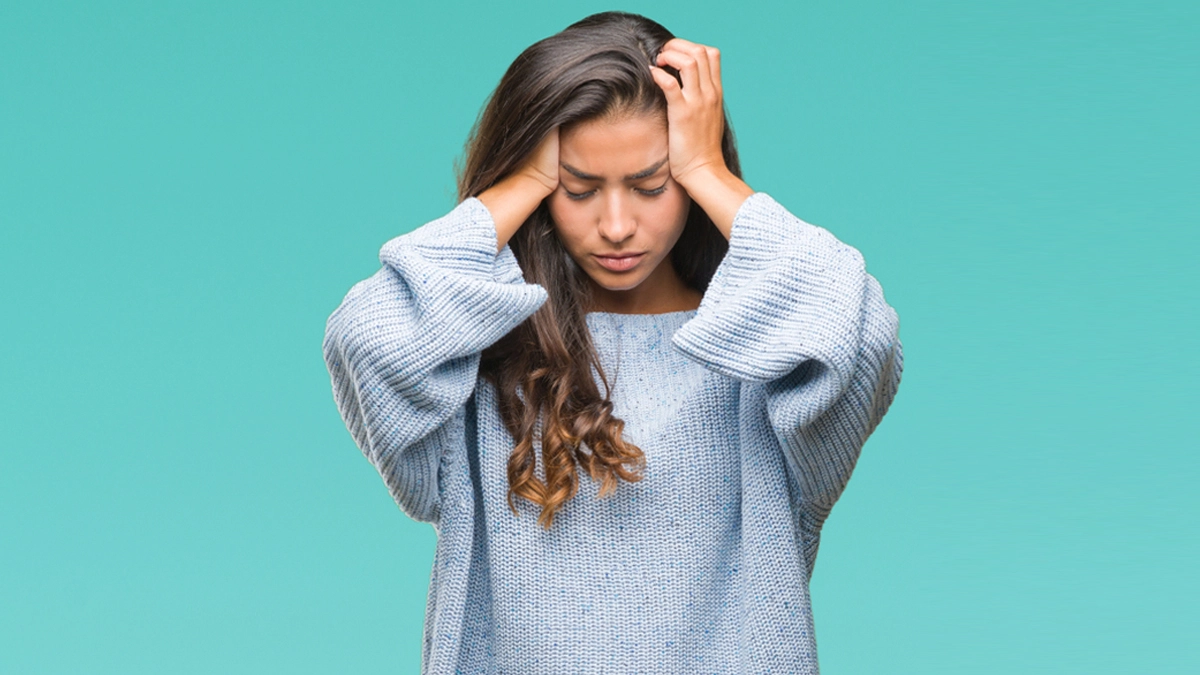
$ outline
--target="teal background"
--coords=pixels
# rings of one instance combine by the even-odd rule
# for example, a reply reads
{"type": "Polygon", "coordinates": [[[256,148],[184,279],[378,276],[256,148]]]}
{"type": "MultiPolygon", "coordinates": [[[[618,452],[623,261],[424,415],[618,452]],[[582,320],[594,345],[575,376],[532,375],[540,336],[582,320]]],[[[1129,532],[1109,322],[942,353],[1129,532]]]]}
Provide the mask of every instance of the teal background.
{"type": "Polygon", "coordinates": [[[380,245],[454,206],[453,163],[486,96],[523,48],[594,11],[618,8],[647,14],[683,38],[721,48],[725,92],[748,183],[862,251],[900,317],[907,364],[900,392],[826,526],[811,588],[823,673],[1197,673],[1197,396],[1197,141],[1200,10],[1189,2],[919,2],[765,3],[443,3],[4,3],[0,9],[0,297],[6,316],[0,346],[0,671],[7,673],[417,673],[434,530],[401,514],[339,420],[320,350],[325,320],[352,284],[377,270],[380,245]]]}

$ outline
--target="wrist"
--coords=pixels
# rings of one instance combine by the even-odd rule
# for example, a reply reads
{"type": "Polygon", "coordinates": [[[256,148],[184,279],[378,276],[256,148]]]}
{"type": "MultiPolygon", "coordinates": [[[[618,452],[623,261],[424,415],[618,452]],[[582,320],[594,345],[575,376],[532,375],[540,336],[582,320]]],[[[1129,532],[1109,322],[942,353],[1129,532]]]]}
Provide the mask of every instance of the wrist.
{"type": "Polygon", "coordinates": [[[552,190],[547,190],[545,185],[536,179],[521,173],[514,173],[479,194],[478,198],[490,212],[497,232],[497,251],[501,250],[524,222],[552,190]]]}
{"type": "Polygon", "coordinates": [[[679,181],[691,197],[705,212],[726,239],[730,239],[733,220],[740,207],[748,197],[756,191],[723,165],[719,167],[707,167],[691,172],[685,181],[679,181]]]}
{"type": "Polygon", "coordinates": [[[515,173],[507,179],[513,181],[515,185],[519,185],[519,189],[522,191],[538,197],[539,201],[551,195],[557,188],[557,181],[553,181],[553,184],[543,175],[526,171],[520,171],[515,173]]]}

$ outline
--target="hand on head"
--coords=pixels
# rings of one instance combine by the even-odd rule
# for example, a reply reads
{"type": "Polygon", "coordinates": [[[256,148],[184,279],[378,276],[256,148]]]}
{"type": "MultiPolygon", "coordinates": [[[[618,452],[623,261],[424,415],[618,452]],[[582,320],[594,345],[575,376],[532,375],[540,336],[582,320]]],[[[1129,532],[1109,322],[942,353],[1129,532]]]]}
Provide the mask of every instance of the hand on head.
{"type": "Polygon", "coordinates": [[[668,102],[668,140],[671,173],[675,180],[687,188],[691,177],[707,170],[719,171],[726,168],[721,148],[724,125],[723,95],[720,74],[720,51],[714,47],[697,44],[680,38],[673,38],[665,43],[651,68],[652,77],[664,92],[668,102]],[[679,71],[683,86],[675,78],[659,66],[671,66],[679,71]]]}
{"type": "Polygon", "coordinates": [[[555,126],[544,138],[521,169],[520,172],[544,185],[548,193],[552,193],[557,189],[559,182],[559,127],[555,126]]]}

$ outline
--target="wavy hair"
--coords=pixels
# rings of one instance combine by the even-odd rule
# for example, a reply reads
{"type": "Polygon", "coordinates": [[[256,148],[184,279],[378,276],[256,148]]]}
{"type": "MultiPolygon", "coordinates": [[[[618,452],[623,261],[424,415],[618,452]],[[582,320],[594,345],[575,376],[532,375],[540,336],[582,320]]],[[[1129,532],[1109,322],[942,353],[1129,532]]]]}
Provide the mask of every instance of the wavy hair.
{"type": "MultiPolygon", "coordinates": [[[[586,275],[570,257],[557,235],[547,204],[544,200],[510,239],[509,244],[527,282],[542,285],[549,297],[539,310],[482,353],[479,372],[496,387],[501,418],[516,442],[507,464],[509,508],[516,514],[515,495],[541,506],[538,523],[549,530],[556,512],[579,491],[578,465],[601,484],[600,497],[614,493],[620,480],[640,481],[646,460],[641,449],[622,438],[624,422],[612,414],[611,387],[597,356],[585,318],[592,299],[586,275]],[[535,474],[539,443],[545,480],[535,474]]],[[[508,68],[476,120],[465,147],[465,165],[456,164],[459,200],[477,196],[522,166],[550,130],[583,122],[633,115],[657,115],[666,120],[667,100],[648,69],[664,44],[675,36],[660,24],[637,14],[612,11],[591,15],[526,48],[508,68]]],[[[692,200],[683,233],[669,255],[684,284],[703,293],[729,246],[706,213],[692,200]]],[[[734,136],[727,112],[721,144],[725,163],[735,175],[741,176],[734,136]]],[[[678,71],[666,65],[663,69],[679,79],[678,71]]]]}

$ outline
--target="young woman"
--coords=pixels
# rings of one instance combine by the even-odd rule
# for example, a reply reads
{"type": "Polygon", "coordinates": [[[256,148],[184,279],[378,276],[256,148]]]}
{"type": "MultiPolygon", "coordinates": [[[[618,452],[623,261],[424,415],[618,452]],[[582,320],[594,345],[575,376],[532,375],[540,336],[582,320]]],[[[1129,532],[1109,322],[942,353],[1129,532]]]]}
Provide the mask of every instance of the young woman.
{"type": "Polygon", "coordinates": [[[608,11],[587,18],[527,48],[509,67],[476,124],[459,177],[459,204],[448,213],[382,245],[380,271],[353,286],[328,321],[323,349],[336,403],[355,442],[380,473],[400,509],[438,531],[425,623],[423,673],[818,673],[816,646],[808,589],[822,525],[846,485],[864,443],[897,394],[903,360],[897,318],[859,252],[742,182],[732,131],[724,111],[718,50],[678,38],[643,16],[608,11]]]}

